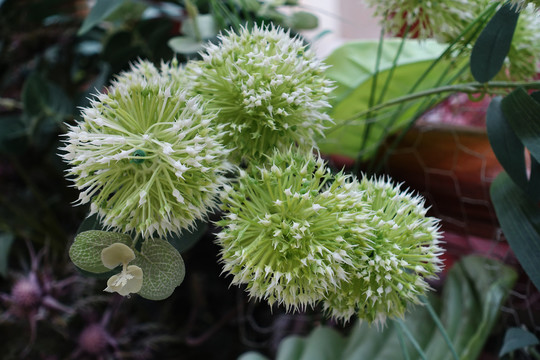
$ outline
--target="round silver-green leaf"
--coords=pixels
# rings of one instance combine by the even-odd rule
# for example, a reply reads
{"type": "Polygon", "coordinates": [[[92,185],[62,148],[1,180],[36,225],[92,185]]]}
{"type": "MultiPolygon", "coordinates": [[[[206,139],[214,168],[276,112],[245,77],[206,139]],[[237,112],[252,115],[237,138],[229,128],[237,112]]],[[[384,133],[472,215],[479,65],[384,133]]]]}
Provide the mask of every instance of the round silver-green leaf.
{"type": "Polygon", "coordinates": [[[69,256],[73,263],[78,267],[83,270],[94,273],[103,273],[108,272],[111,270],[104,266],[101,260],[101,253],[103,249],[115,243],[122,243],[131,247],[132,241],[130,236],[126,234],[111,232],[94,230],[79,232],[69,250],[69,256]]]}
{"type": "Polygon", "coordinates": [[[137,293],[144,298],[152,300],[162,300],[167,298],[173,293],[174,289],[182,283],[185,275],[185,268],[183,260],[180,254],[169,242],[159,239],[148,239],[143,242],[140,253],[137,254],[135,259],[130,263],[140,267],[143,271],[143,284],[141,290],[137,293]]]}

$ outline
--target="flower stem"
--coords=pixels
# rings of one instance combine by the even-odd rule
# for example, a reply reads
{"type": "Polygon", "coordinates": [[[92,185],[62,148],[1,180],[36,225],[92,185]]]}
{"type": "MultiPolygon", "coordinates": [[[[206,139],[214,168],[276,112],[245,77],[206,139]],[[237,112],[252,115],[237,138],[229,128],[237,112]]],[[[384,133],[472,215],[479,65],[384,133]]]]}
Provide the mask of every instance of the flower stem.
{"type": "Polygon", "coordinates": [[[433,308],[429,302],[425,297],[420,297],[420,301],[424,304],[429,313],[444,339],[448,346],[451,352],[453,359],[459,360],[459,357],[452,342],[449,337],[447,332],[433,308]]]}
{"type": "Polygon", "coordinates": [[[399,326],[400,329],[407,337],[417,351],[419,355],[422,360],[427,360],[426,356],[422,349],[412,334],[401,319],[394,320],[399,326]]]}

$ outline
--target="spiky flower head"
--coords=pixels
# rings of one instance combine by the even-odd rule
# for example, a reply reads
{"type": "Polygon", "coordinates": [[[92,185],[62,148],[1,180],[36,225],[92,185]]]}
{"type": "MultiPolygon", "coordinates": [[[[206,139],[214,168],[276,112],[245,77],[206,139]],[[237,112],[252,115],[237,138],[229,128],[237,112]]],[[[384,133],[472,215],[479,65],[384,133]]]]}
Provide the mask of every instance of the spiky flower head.
{"type": "Polygon", "coordinates": [[[401,0],[367,0],[368,5],[374,8],[374,15],[381,17],[381,25],[388,34],[395,36],[402,35],[406,32],[411,37],[416,37],[422,39],[436,37],[440,32],[447,33],[459,34],[460,24],[464,22],[470,22],[475,18],[470,12],[471,1],[465,0],[439,1],[401,0]]]}
{"type": "Polygon", "coordinates": [[[356,205],[363,210],[367,203],[374,215],[367,220],[367,225],[372,229],[369,243],[371,250],[366,253],[357,251],[349,257],[351,263],[346,265],[346,271],[353,273],[348,282],[343,282],[341,286],[329,292],[324,302],[324,307],[332,317],[347,321],[355,314],[361,319],[371,322],[384,323],[386,317],[401,317],[404,313],[408,303],[418,303],[418,298],[430,288],[425,279],[434,278],[441,269],[442,263],[440,256],[443,250],[439,245],[441,235],[439,228],[438,219],[426,216],[426,209],[423,198],[403,190],[386,178],[363,178],[351,192],[355,195],[362,194],[356,205]]]}
{"type": "Polygon", "coordinates": [[[223,228],[217,235],[217,242],[221,248],[220,257],[224,267],[223,271],[234,276],[232,284],[245,284],[251,297],[268,300],[271,305],[276,302],[290,309],[303,308],[320,300],[328,290],[336,287],[349,276],[344,270],[346,264],[352,265],[349,254],[351,247],[362,245],[369,229],[364,225],[368,214],[362,210],[359,193],[351,194],[349,190],[355,185],[351,177],[343,174],[332,175],[322,160],[309,153],[301,153],[295,150],[283,152],[274,151],[267,164],[241,172],[237,182],[226,189],[223,199],[224,218],[218,224],[223,228]],[[348,210],[356,205],[354,213],[348,210]]]}
{"type": "Polygon", "coordinates": [[[303,149],[308,150],[315,146],[314,137],[318,134],[322,136],[322,130],[331,123],[329,116],[323,112],[329,105],[327,100],[332,88],[332,82],[324,77],[326,67],[302,41],[299,37],[291,38],[290,34],[281,28],[266,26],[260,27],[254,26],[252,30],[243,27],[238,34],[231,32],[220,35],[220,45],[209,43],[204,50],[201,61],[193,62],[186,67],[186,71],[191,74],[193,89],[210,103],[208,108],[219,112],[215,121],[224,125],[225,136],[224,143],[235,150],[231,153],[231,161],[238,163],[243,159],[257,162],[265,160],[265,154],[271,154],[274,147],[285,150],[295,143],[303,149]]]}
{"type": "Polygon", "coordinates": [[[200,97],[188,97],[180,82],[174,81],[179,67],[163,64],[160,70],[148,61],[140,61],[128,71],[120,74],[106,93],[98,94],[89,107],[82,110],[82,121],[70,127],[65,142],[63,158],[70,164],[69,173],[73,178],[76,188],[81,191],[77,204],[91,203],[91,213],[97,213],[105,225],[123,232],[134,230],[145,237],[175,233],[192,226],[195,220],[204,218],[215,205],[218,192],[225,181],[223,174],[230,167],[225,160],[229,153],[222,145],[217,131],[212,130],[213,114],[204,110],[200,97]]]}

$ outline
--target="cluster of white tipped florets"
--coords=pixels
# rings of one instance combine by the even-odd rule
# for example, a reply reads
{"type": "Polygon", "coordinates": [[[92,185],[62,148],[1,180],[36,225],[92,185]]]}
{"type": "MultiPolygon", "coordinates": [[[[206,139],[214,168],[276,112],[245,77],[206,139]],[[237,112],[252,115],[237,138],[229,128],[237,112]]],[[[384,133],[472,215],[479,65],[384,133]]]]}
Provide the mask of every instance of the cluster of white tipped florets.
{"type": "Polygon", "coordinates": [[[325,125],[329,125],[331,120],[324,111],[329,107],[328,96],[332,89],[332,82],[324,77],[325,65],[316,56],[298,37],[291,38],[290,34],[281,28],[255,26],[249,30],[244,28],[237,34],[230,32],[221,36],[219,45],[209,43],[202,53],[202,60],[188,65],[186,69],[192,80],[192,89],[210,103],[208,108],[218,112],[215,122],[224,125],[224,143],[234,149],[231,155],[231,161],[238,163],[242,160],[253,162],[260,162],[276,148],[284,150],[295,144],[306,151],[315,146],[315,135],[321,135],[325,125]]]}
{"type": "Polygon", "coordinates": [[[127,71],[118,76],[106,93],[100,93],[82,113],[82,121],[69,128],[65,142],[63,158],[70,164],[69,173],[73,178],[76,188],[81,191],[77,204],[91,203],[91,213],[97,213],[106,226],[125,232],[133,230],[145,237],[149,237],[156,233],[161,236],[181,231],[192,226],[195,220],[204,218],[215,205],[218,193],[225,181],[224,174],[229,168],[227,161],[228,151],[222,146],[219,131],[212,127],[213,114],[204,110],[200,97],[189,97],[179,82],[173,80],[177,67],[163,64],[160,70],[149,62],[141,61],[127,71]]]}
{"type": "Polygon", "coordinates": [[[245,284],[251,297],[281,303],[291,310],[321,302],[331,317],[345,321],[355,315],[370,322],[382,322],[387,317],[403,316],[407,302],[415,302],[429,287],[424,279],[434,277],[441,269],[438,220],[427,216],[422,198],[405,191],[383,179],[364,179],[360,182],[343,174],[331,175],[321,159],[290,151],[284,153],[275,152],[266,165],[242,173],[238,182],[227,188],[223,200],[224,218],[218,223],[222,228],[217,237],[225,272],[233,275],[233,284],[245,284]]]}
{"type": "Polygon", "coordinates": [[[363,212],[366,206],[373,212],[366,222],[371,230],[369,240],[370,250],[366,253],[360,252],[350,257],[354,261],[344,270],[353,275],[335,291],[329,294],[324,302],[324,307],[333,317],[347,321],[355,314],[369,322],[384,322],[386,317],[398,317],[403,315],[408,303],[418,303],[418,298],[428,290],[429,286],[425,279],[434,278],[442,269],[441,255],[443,251],[440,245],[439,219],[426,216],[427,209],[424,205],[424,198],[402,190],[388,179],[382,178],[364,178],[351,191],[363,193],[358,205],[363,212]]]}
{"type": "Polygon", "coordinates": [[[350,276],[344,270],[346,264],[351,264],[350,253],[354,244],[365,246],[367,214],[362,211],[359,205],[354,213],[347,210],[360,202],[359,194],[351,195],[348,190],[354,186],[350,176],[340,174],[332,175],[322,160],[310,155],[306,157],[295,151],[290,150],[284,153],[275,152],[266,165],[241,172],[237,182],[224,191],[223,201],[224,219],[218,223],[223,228],[216,236],[221,249],[221,261],[224,265],[224,272],[234,275],[233,284],[245,284],[251,297],[268,300],[270,304],[277,302],[284,305],[289,309],[303,308],[322,299],[325,293],[338,287],[350,276]]]}
{"type": "Polygon", "coordinates": [[[471,2],[466,0],[436,1],[402,0],[367,0],[367,3],[374,8],[375,15],[381,17],[381,24],[387,33],[394,36],[407,34],[408,36],[423,39],[428,38],[437,37],[439,33],[452,33],[459,34],[460,24],[474,20],[474,16],[470,11],[471,2]]]}
{"type": "MultiPolygon", "coordinates": [[[[540,1],[538,0],[510,0],[511,5],[517,9],[515,10],[521,10],[529,6],[530,4],[535,9],[536,9],[540,8],[540,1]]],[[[503,3],[507,1],[501,1],[503,3]]]]}

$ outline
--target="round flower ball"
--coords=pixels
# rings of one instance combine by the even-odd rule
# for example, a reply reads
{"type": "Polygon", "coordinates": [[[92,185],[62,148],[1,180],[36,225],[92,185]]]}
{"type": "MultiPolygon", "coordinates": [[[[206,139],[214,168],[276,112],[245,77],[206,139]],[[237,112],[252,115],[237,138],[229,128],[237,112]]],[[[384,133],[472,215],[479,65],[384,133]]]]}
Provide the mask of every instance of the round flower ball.
{"type": "Polygon", "coordinates": [[[359,194],[351,195],[349,189],[355,186],[350,176],[340,174],[332,175],[322,160],[309,153],[305,154],[294,150],[283,152],[275,151],[264,166],[252,167],[247,171],[241,171],[237,182],[225,189],[222,207],[224,213],[223,220],[218,222],[222,229],[217,235],[217,242],[221,248],[220,259],[225,273],[233,275],[232,284],[245,284],[250,297],[267,300],[270,305],[276,303],[284,305],[288,310],[302,308],[320,301],[328,290],[338,286],[349,277],[344,267],[352,264],[349,254],[352,247],[363,247],[368,229],[364,224],[368,214],[361,209],[359,194]],[[348,210],[357,203],[354,213],[348,210]]]}
{"type": "Polygon", "coordinates": [[[105,226],[125,232],[134,231],[146,238],[155,234],[165,236],[192,227],[196,220],[205,218],[209,211],[215,207],[218,193],[226,181],[224,174],[231,167],[226,160],[229,151],[225,149],[218,134],[212,127],[213,114],[204,110],[200,97],[189,97],[179,81],[173,81],[177,75],[177,64],[163,64],[159,70],[151,62],[141,61],[131,66],[130,70],[119,75],[105,93],[96,94],[89,107],[82,110],[82,120],[70,127],[66,135],[63,158],[69,165],[68,172],[81,194],[76,204],[90,203],[91,214],[97,214],[105,226]]]}
{"type": "Polygon", "coordinates": [[[207,101],[209,109],[218,112],[215,121],[224,126],[224,140],[226,145],[233,149],[230,160],[238,164],[242,161],[264,162],[266,154],[271,154],[275,147],[284,151],[295,143],[302,149],[308,151],[315,146],[314,138],[321,135],[325,126],[331,124],[330,118],[324,111],[330,106],[327,100],[332,88],[332,82],[324,77],[325,66],[299,37],[291,38],[289,32],[274,26],[259,27],[255,26],[251,29],[242,28],[238,34],[231,31],[219,36],[220,44],[209,43],[201,54],[202,60],[188,64],[186,71],[191,75],[193,90],[207,101]]]}
{"type": "Polygon", "coordinates": [[[355,313],[359,318],[369,322],[383,324],[387,317],[395,318],[403,315],[409,303],[418,303],[420,297],[430,288],[425,279],[436,278],[442,267],[440,240],[439,219],[426,216],[427,209],[422,198],[402,189],[385,178],[363,178],[352,190],[354,197],[358,193],[362,194],[356,205],[363,212],[366,205],[371,209],[373,215],[367,219],[367,225],[372,229],[368,241],[370,248],[368,252],[354,250],[350,257],[352,265],[348,265],[345,270],[351,273],[350,281],[344,283],[339,287],[329,291],[323,303],[326,310],[334,318],[347,322],[355,313]]]}
{"type": "Polygon", "coordinates": [[[374,14],[381,18],[381,25],[387,33],[393,36],[402,36],[406,33],[408,37],[423,39],[436,37],[437,39],[441,33],[458,35],[461,30],[461,24],[465,22],[468,23],[474,20],[474,16],[470,13],[471,1],[467,0],[437,1],[397,0],[367,0],[367,4],[374,8],[374,14]]]}

